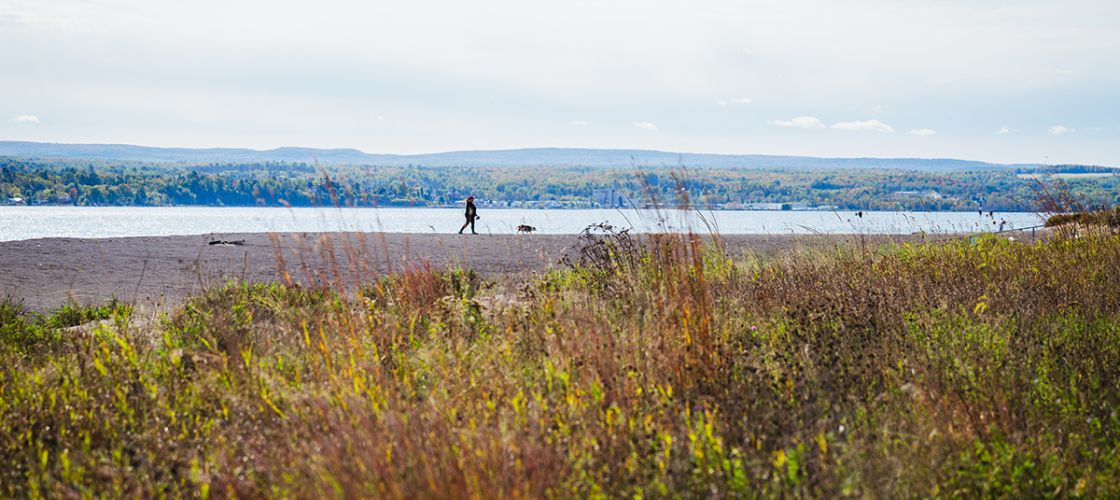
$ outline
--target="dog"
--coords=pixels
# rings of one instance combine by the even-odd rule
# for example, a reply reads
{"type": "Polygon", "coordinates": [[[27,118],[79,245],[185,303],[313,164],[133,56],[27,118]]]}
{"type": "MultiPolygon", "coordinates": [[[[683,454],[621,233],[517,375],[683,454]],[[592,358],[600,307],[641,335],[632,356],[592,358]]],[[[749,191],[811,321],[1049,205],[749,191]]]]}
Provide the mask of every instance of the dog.
{"type": "Polygon", "coordinates": [[[530,234],[536,230],[536,228],[528,225],[523,224],[517,226],[516,231],[519,233],[523,233],[530,234]]]}

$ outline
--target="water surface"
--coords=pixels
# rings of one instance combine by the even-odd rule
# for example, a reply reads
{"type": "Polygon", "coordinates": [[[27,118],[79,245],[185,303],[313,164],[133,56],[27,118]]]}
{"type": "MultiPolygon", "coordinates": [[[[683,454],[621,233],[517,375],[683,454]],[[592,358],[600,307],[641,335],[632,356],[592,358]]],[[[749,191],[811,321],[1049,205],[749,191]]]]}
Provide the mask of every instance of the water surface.
{"type": "MultiPolygon", "coordinates": [[[[255,207],[81,207],[59,206],[0,206],[0,241],[53,237],[103,238],[113,237],[187,235],[217,233],[376,231],[407,233],[454,233],[464,221],[461,209],[423,208],[277,208],[255,207]]],[[[575,234],[592,224],[604,222],[637,232],[674,231],[718,232],[722,234],[908,234],[921,231],[932,233],[959,233],[998,230],[1002,222],[1004,229],[1021,228],[1041,224],[1042,217],[1034,213],[997,213],[992,217],[973,212],[863,212],[863,218],[850,211],[711,211],[587,209],[580,210],[492,209],[480,208],[476,227],[479,233],[509,234],[520,224],[532,225],[543,234],[575,234]]]]}

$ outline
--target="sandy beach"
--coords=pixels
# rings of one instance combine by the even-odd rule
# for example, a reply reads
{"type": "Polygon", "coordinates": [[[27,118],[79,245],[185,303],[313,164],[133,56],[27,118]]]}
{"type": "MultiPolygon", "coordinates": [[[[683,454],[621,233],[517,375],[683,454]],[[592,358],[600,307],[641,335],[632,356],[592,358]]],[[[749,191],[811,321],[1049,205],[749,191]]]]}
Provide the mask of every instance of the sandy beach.
{"type": "MultiPolygon", "coordinates": [[[[144,305],[174,307],[188,297],[231,280],[261,282],[289,280],[296,283],[328,283],[347,287],[371,282],[383,274],[426,263],[438,269],[461,265],[488,276],[525,275],[562,265],[565,255],[577,255],[580,243],[578,235],[486,235],[366,233],[269,234],[265,233],[95,239],[53,238],[0,242],[0,296],[14,296],[30,309],[45,311],[68,302],[93,305],[113,298],[144,305]],[[231,241],[239,244],[209,244],[215,241],[231,241]]],[[[860,235],[803,236],[789,235],[741,235],[722,237],[730,254],[748,252],[770,254],[802,247],[859,244],[860,235]]],[[[864,243],[877,244],[892,240],[917,240],[922,236],[865,236],[864,243]]]]}

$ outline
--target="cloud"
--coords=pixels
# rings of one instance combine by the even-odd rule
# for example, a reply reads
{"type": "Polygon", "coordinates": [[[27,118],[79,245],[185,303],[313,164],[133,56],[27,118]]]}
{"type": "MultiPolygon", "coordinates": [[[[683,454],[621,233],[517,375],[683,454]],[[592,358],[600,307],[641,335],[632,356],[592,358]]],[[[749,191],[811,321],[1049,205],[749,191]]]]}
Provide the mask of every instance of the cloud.
{"type": "Polygon", "coordinates": [[[18,15],[12,14],[0,14],[0,27],[14,27],[24,25],[25,23],[22,17],[18,15]]]}
{"type": "Polygon", "coordinates": [[[1014,132],[1014,130],[1006,126],[1002,126],[999,130],[996,131],[996,134],[1001,135],[1006,135],[1010,134],[1014,132]]]}
{"type": "Polygon", "coordinates": [[[743,105],[753,103],[752,99],[744,97],[739,98],[731,99],[722,99],[716,102],[721,106],[736,105],[743,105]]]}
{"type": "Polygon", "coordinates": [[[788,121],[784,120],[776,120],[770,121],[770,123],[781,127],[795,127],[809,130],[814,129],[821,129],[826,128],[826,125],[818,118],[811,116],[801,116],[788,121]]]}
{"type": "Polygon", "coordinates": [[[1064,126],[1060,125],[1054,125],[1049,128],[1049,133],[1053,135],[1063,135],[1063,134],[1076,132],[1076,129],[1072,128],[1068,128],[1064,126]]]}
{"type": "Polygon", "coordinates": [[[41,123],[40,119],[34,115],[28,115],[20,115],[12,118],[10,121],[14,123],[37,124],[41,123]]]}
{"type": "Polygon", "coordinates": [[[650,131],[657,131],[658,127],[654,123],[650,122],[634,122],[633,125],[637,128],[650,131]]]}
{"type": "Polygon", "coordinates": [[[925,128],[920,129],[913,129],[908,132],[910,135],[921,136],[932,136],[937,134],[936,130],[925,128]]]}
{"type": "Polygon", "coordinates": [[[589,125],[589,122],[582,120],[576,120],[569,123],[573,126],[580,126],[580,127],[589,125]]]}
{"type": "Polygon", "coordinates": [[[852,131],[871,131],[885,133],[894,133],[894,128],[878,120],[867,120],[865,121],[839,122],[832,125],[832,129],[852,131]]]}
{"type": "Polygon", "coordinates": [[[298,9],[293,2],[242,1],[144,2],[125,0],[0,0],[0,38],[3,67],[0,128],[9,127],[10,137],[68,142],[124,142],[171,146],[239,146],[266,149],[282,146],[353,147],[379,153],[410,153],[570,144],[606,148],[630,145],[671,150],[847,156],[948,156],[1011,163],[1059,151],[1034,141],[1060,118],[1078,129],[1065,139],[1080,142],[1062,161],[1119,165],[1120,114],[1106,112],[1120,72],[1115,60],[1120,46],[1115,20],[1120,1],[1086,0],[1071,2],[856,1],[730,2],[651,2],[638,9],[635,2],[354,2],[335,2],[330,9],[298,9]],[[913,127],[951,126],[922,117],[947,116],[978,126],[951,129],[949,134],[898,141],[913,127]],[[893,134],[829,129],[833,123],[872,119],[901,123],[893,134]],[[667,134],[624,125],[674,117],[667,134]],[[826,123],[799,125],[790,120],[805,112],[825,114],[826,123]],[[1017,128],[998,138],[990,123],[1001,118],[1015,120],[1017,128]],[[41,124],[8,122],[15,114],[47,112],[41,124]],[[90,33],[79,35],[61,29],[63,23],[89,26],[90,33]],[[734,104],[733,99],[761,95],[760,103],[734,104]],[[595,119],[595,132],[571,121],[595,119]],[[1045,115],[1056,102],[1069,113],[1045,115]],[[65,119],[51,114],[53,109],[67,109],[65,119]],[[1075,71],[1066,78],[1054,68],[1075,71]],[[1087,131],[1096,124],[1107,132],[1087,131]]]}

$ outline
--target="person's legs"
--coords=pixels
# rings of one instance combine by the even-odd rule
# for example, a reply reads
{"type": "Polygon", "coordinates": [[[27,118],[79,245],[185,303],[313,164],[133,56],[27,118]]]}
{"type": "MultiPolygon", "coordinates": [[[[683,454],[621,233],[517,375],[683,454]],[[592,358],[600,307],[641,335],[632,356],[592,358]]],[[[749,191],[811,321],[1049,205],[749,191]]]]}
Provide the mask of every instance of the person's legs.
{"type": "Polygon", "coordinates": [[[478,234],[475,229],[475,219],[471,219],[469,223],[471,228],[472,234],[478,234]]]}
{"type": "Polygon", "coordinates": [[[473,221],[471,220],[467,220],[461,228],[458,233],[463,235],[463,231],[470,225],[472,226],[472,233],[473,231],[473,221]]]}

